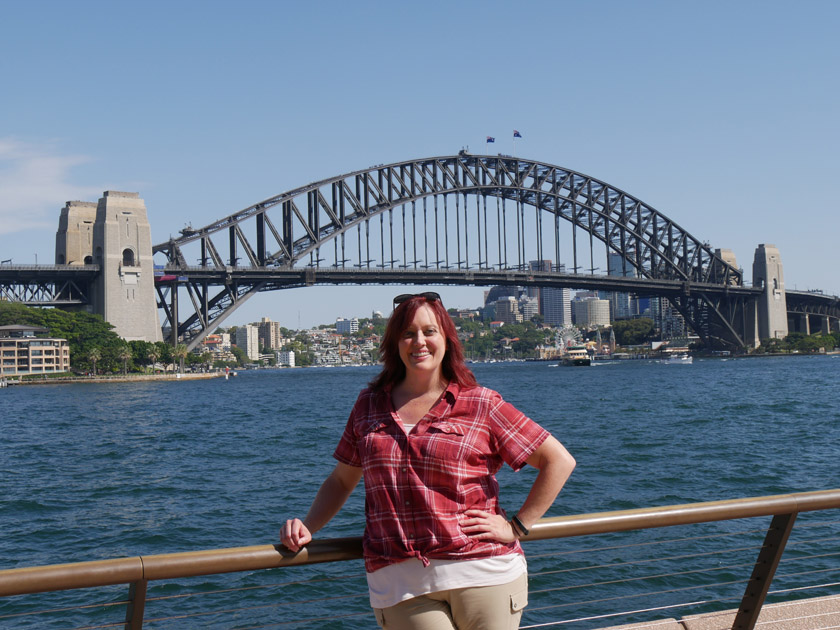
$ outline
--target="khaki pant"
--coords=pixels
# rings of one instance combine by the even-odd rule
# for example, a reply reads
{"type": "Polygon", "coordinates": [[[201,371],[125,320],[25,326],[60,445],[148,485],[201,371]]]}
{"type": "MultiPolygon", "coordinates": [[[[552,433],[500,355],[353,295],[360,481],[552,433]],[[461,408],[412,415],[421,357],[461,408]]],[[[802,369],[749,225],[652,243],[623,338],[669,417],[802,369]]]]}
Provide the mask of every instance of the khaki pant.
{"type": "Polygon", "coordinates": [[[427,594],[406,600],[388,608],[374,610],[379,626],[385,630],[517,630],[527,601],[528,577],[524,574],[515,580],[503,585],[455,589],[427,594]]]}

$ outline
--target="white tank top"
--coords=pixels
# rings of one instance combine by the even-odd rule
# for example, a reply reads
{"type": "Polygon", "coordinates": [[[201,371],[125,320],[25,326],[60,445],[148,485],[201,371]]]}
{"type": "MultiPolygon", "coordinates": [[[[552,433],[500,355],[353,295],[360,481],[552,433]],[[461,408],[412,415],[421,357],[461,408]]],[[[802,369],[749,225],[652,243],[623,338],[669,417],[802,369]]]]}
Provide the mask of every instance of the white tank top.
{"type": "Polygon", "coordinates": [[[385,608],[420,595],[458,588],[498,585],[511,582],[528,571],[524,556],[518,553],[494,557],[471,560],[452,560],[430,559],[430,565],[425,568],[419,559],[414,558],[395,564],[390,565],[366,574],[370,593],[370,603],[373,608],[385,608]]]}

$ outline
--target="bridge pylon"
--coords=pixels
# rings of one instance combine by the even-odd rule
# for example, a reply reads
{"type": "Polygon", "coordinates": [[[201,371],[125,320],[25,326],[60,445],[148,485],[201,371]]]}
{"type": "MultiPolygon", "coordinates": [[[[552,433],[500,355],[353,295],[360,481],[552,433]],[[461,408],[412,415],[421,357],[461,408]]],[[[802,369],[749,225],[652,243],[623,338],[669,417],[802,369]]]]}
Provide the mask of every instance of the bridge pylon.
{"type": "Polygon", "coordinates": [[[753,287],[763,288],[763,292],[756,301],[757,330],[759,343],[761,339],[782,339],[788,335],[788,323],[787,304],[782,264],[778,248],[772,244],[759,244],[755,252],[753,267],[753,287]]]}
{"type": "Polygon", "coordinates": [[[56,234],[55,265],[68,265],[77,266],[87,264],[93,264],[93,227],[96,219],[97,203],[93,202],[73,201],[67,201],[65,207],[61,210],[58,229],[56,234]]]}
{"type": "Polygon", "coordinates": [[[114,326],[117,334],[127,340],[162,341],[162,335],[157,316],[154,282],[154,267],[152,253],[151,232],[144,201],[139,197],[139,193],[111,191],[105,191],[104,195],[98,202],[93,233],[93,256],[95,264],[100,265],[100,273],[95,282],[92,296],[94,312],[101,314],[103,318],[114,326]]]}
{"type": "Polygon", "coordinates": [[[154,282],[154,268],[152,255],[151,232],[144,201],[134,192],[105,191],[97,203],[69,201],[61,211],[56,239],[56,265],[76,265],[97,264],[100,270],[93,282],[88,310],[100,315],[114,327],[117,334],[127,340],[161,341],[162,335],[157,316],[154,282]]]}

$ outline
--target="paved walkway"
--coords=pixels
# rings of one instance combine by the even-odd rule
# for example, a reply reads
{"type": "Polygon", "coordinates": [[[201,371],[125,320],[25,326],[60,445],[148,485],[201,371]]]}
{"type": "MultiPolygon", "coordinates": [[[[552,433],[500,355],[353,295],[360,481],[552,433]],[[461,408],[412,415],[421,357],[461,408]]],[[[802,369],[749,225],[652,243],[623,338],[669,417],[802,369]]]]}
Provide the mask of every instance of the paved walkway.
{"type": "MultiPolygon", "coordinates": [[[[819,630],[840,629],[840,595],[774,604],[768,604],[763,607],[756,625],[756,630],[819,630]]],[[[731,610],[718,613],[688,616],[681,619],[665,619],[653,622],[615,626],[608,630],[731,630],[736,611],[731,610]]]]}

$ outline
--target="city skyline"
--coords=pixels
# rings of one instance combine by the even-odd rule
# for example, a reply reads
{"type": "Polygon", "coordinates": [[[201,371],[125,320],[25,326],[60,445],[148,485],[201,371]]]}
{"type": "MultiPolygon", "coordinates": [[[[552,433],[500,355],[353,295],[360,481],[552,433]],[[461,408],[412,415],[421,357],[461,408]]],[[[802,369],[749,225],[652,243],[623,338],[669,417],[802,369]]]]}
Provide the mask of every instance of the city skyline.
{"type": "MultiPolygon", "coordinates": [[[[154,244],[164,241],[187,225],[200,227],[266,198],[324,178],[381,163],[455,153],[466,146],[474,153],[508,153],[556,164],[608,182],[643,200],[713,247],[732,249],[749,280],[754,249],[762,242],[779,246],[787,288],[840,294],[833,176],[840,162],[835,151],[840,129],[835,113],[840,96],[834,74],[840,54],[834,31],[840,10],[833,2],[809,2],[807,11],[792,12],[782,2],[688,5],[661,2],[533,3],[526,12],[502,3],[404,5],[400,10],[370,2],[308,6],[252,1],[233,6],[219,2],[150,3],[135,8],[85,0],[70,5],[53,1],[6,6],[0,49],[8,62],[1,70],[7,97],[0,105],[0,258],[17,264],[52,263],[59,210],[69,200],[96,201],[106,189],[138,192],[146,202],[154,244]],[[487,63],[441,64],[441,50],[459,51],[458,59],[487,54],[487,63]],[[327,46],[307,46],[315,32],[327,46]],[[500,45],[518,54],[491,54],[500,45]]],[[[220,325],[227,327],[269,317],[292,329],[380,311],[387,316],[394,294],[434,288],[449,308],[472,308],[482,303],[484,287],[313,287],[258,294],[220,325]]]]}

